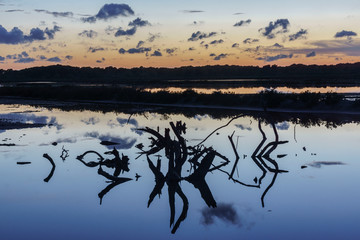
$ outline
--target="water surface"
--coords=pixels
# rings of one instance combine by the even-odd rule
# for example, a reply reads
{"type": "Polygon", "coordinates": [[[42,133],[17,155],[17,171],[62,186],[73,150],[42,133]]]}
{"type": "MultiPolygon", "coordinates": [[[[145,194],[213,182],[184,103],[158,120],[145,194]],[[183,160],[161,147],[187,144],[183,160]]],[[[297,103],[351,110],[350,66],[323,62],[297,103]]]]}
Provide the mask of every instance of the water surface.
{"type": "Polygon", "coordinates": [[[358,187],[360,164],[358,158],[360,151],[359,125],[357,121],[341,121],[307,120],[291,117],[280,120],[274,116],[260,117],[249,114],[217,118],[208,114],[161,114],[154,111],[133,114],[118,112],[74,111],[51,110],[21,105],[1,105],[0,112],[0,170],[1,212],[0,229],[1,239],[121,239],[276,239],[355,239],[359,236],[358,219],[360,212],[358,187]]]}

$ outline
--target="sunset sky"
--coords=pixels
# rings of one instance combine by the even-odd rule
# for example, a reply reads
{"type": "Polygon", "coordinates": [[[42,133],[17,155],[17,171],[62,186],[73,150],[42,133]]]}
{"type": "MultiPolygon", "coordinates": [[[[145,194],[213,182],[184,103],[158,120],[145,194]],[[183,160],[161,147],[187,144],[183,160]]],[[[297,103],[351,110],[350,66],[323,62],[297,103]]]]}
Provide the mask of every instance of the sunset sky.
{"type": "Polygon", "coordinates": [[[279,0],[275,1],[261,0],[244,1],[234,0],[215,1],[211,0],[156,1],[140,0],[125,1],[87,0],[68,0],[56,1],[34,0],[0,0],[0,69],[21,69],[34,66],[43,66],[57,64],[77,66],[105,67],[109,66],[120,67],[167,67],[213,65],[257,65],[261,66],[270,64],[289,65],[296,63],[309,64],[327,64],[360,62],[360,0],[354,0],[279,0]]]}

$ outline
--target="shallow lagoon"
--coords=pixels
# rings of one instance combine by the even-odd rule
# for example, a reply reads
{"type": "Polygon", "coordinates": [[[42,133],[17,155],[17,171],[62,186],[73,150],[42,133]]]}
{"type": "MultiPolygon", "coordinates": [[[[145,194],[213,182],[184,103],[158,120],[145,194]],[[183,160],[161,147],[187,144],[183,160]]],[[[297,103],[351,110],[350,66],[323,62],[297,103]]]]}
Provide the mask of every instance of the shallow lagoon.
{"type": "MultiPolygon", "coordinates": [[[[96,239],[100,238],[155,239],[269,239],[356,239],[359,235],[358,220],[360,213],[358,183],[360,179],[360,162],[358,158],[360,151],[359,125],[356,121],[336,126],[321,121],[305,125],[295,121],[278,121],[271,116],[263,119],[250,114],[218,118],[205,114],[162,114],[150,111],[133,114],[118,112],[70,111],[52,110],[21,105],[1,105],[0,116],[2,124],[0,136],[0,174],[1,208],[0,233],[3,239],[96,239]],[[186,123],[186,134],[183,125],[177,127],[188,147],[202,146],[202,150],[207,149],[194,165],[187,160],[194,158],[195,148],[190,148],[185,162],[181,165],[179,178],[169,178],[162,184],[155,180],[156,173],[171,176],[175,175],[164,148],[153,154],[138,154],[152,149],[150,136],[158,140],[154,135],[141,129],[150,128],[164,136],[167,127],[174,147],[182,145],[169,123],[186,123]],[[128,172],[124,171],[115,177],[114,169],[101,162],[95,153],[83,154],[88,151],[95,151],[106,159],[112,160],[115,154],[104,154],[113,150],[113,145],[101,145],[113,141],[122,160],[122,153],[129,158],[128,172]],[[205,167],[211,153],[215,153],[211,166],[205,167]],[[196,173],[203,176],[192,182],[190,176],[196,173]],[[150,167],[151,163],[156,168],[158,162],[162,162],[158,172],[150,167]],[[55,169],[47,158],[43,157],[45,153],[54,161],[55,169]],[[152,192],[156,194],[149,207],[148,202],[152,192]],[[237,163],[233,144],[239,157],[237,163]],[[251,158],[257,148],[256,157],[251,158]],[[218,127],[223,127],[211,134],[218,127]]],[[[175,158],[182,156],[183,152],[174,154],[175,158]]]]}

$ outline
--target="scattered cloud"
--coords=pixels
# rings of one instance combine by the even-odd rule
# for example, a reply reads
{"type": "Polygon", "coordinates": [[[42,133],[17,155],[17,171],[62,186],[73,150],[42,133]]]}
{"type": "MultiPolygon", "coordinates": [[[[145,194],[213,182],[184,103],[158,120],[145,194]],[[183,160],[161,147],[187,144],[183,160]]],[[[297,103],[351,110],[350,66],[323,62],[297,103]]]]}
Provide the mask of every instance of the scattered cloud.
{"type": "Polygon", "coordinates": [[[232,14],[235,15],[240,15],[245,14],[241,12],[237,12],[237,13],[232,14]]]}
{"type": "Polygon", "coordinates": [[[155,56],[158,57],[162,56],[162,53],[160,51],[156,50],[151,54],[151,56],[155,56]]]}
{"type": "Polygon", "coordinates": [[[287,54],[278,54],[280,55],[272,56],[268,56],[256,58],[256,60],[262,60],[268,62],[276,61],[281,59],[292,58],[293,56],[293,54],[285,55],[287,54]]]}
{"type": "Polygon", "coordinates": [[[119,52],[121,54],[129,53],[130,54],[148,53],[149,52],[153,49],[150,48],[142,47],[138,48],[131,48],[127,50],[126,50],[123,48],[119,49],[118,53],[119,52]]]}
{"type": "Polygon", "coordinates": [[[52,12],[47,10],[39,9],[35,9],[34,11],[41,13],[49,14],[55,17],[73,17],[74,14],[71,12],[52,12]]]}
{"type": "Polygon", "coordinates": [[[253,129],[251,127],[247,127],[241,124],[235,124],[236,127],[242,129],[240,130],[244,130],[251,131],[253,129]]]}
{"type": "Polygon", "coordinates": [[[314,57],[316,56],[316,52],[314,51],[311,52],[307,54],[306,55],[307,58],[314,57]]]}
{"type": "Polygon", "coordinates": [[[197,41],[203,39],[212,37],[218,34],[215,32],[205,33],[198,31],[194,33],[193,32],[190,38],[189,37],[188,41],[197,41]]]}
{"type": "Polygon", "coordinates": [[[191,25],[197,26],[200,25],[204,24],[204,21],[193,21],[191,25]]]}
{"type": "Polygon", "coordinates": [[[317,168],[321,168],[323,166],[332,166],[341,165],[345,165],[345,163],[341,162],[335,162],[321,161],[317,161],[319,162],[314,162],[310,164],[308,164],[309,166],[317,168]]]}
{"type": "Polygon", "coordinates": [[[24,35],[24,34],[19,28],[15,27],[10,31],[7,31],[1,24],[0,26],[0,44],[17,44],[30,43],[34,41],[41,41],[49,39],[53,39],[56,32],[60,31],[60,27],[55,25],[53,29],[46,28],[45,30],[41,30],[40,28],[32,28],[29,35],[24,35]]]}
{"type": "Polygon", "coordinates": [[[4,61],[5,59],[5,57],[0,56],[0,61],[4,61]]]}
{"type": "Polygon", "coordinates": [[[97,63],[103,63],[105,60],[105,58],[100,59],[102,60],[96,60],[97,63]]]}
{"type": "Polygon", "coordinates": [[[48,58],[47,61],[52,62],[58,63],[62,61],[59,57],[51,57],[53,58],[48,58]]]}
{"type": "Polygon", "coordinates": [[[271,46],[274,48],[284,48],[284,46],[277,43],[276,42],[275,44],[271,46]]]}
{"type": "Polygon", "coordinates": [[[140,40],[137,45],[136,48],[138,48],[142,47],[145,43],[145,42],[140,40]]]}
{"type": "Polygon", "coordinates": [[[183,13],[201,13],[206,11],[200,10],[182,10],[183,13]]]}
{"type": "Polygon", "coordinates": [[[220,44],[224,42],[224,40],[220,39],[218,40],[214,40],[209,43],[212,45],[220,44]]]}
{"type": "Polygon", "coordinates": [[[17,60],[16,59],[15,63],[30,63],[35,61],[35,59],[33,58],[22,58],[17,60]]]}
{"type": "Polygon", "coordinates": [[[178,48],[169,48],[165,49],[166,53],[170,55],[173,55],[174,53],[177,49],[178,48]]]}
{"type": "Polygon", "coordinates": [[[302,39],[306,38],[306,36],[308,33],[308,31],[304,29],[301,29],[301,30],[294,34],[290,35],[289,36],[289,41],[294,41],[298,39],[302,39]]]}
{"type": "Polygon", "coordinates": [[[17,12],[24,12],[24,10],[18,9],[12,9],[4,11],[8,13],[17,12]]]}
{"type": "Polygon", "coordinates": [[[344,31],[337,32],[334,37],[337,38],[341,38],[346,37],[350,40],[353,39],[351,38],[357,36],[357,33],[356,32],[343,30],[344,31]]]}
{"type": "Polygon", "coordinates": [[[243,42],[245,44],[249,44],[257,42],[259,42],[259,39],[246,38],[243,42]]]}
{"type": "Polygon", "coordinates": [[[133,36],[136,32],[137,28],[136,27],[132,27],[132,28],[125,30],[124,30],[121,28],[119,28],[115,34],[115,37],[124,36],[133,36]]]}
{"type": "Polygon", "coordinates": [[[251,19],[247,19],[249,20],[242,20],[238,22],[233,25],[235,27],[239,27],[243,26],[248,25],[251,23],[251,19]]]}
{"type": "Polygon", "coordinates": [[[238,48],[239,46],[239,44],[238,43],[234,43],[232,46],[232,48],[238,48]]]}
{"type": "Polygon", "coordinates": [[[286,121],[283,122],[279,123],[278,123],[275,125],[276,129],[281,130],[288,130],[290,128],[290,124],[286,121]]]}
{"type": "Polygon", "coordinates": [[[157,39],[161,37],[160,33],[155,34],[149,33],[149,38],[146,40],[149,42],[153,42],[157,39]]]}
{"type": "Polygon", "coordinates": [[[290,24],[289,20],[287,19],[279,19],[274,22],[270,22],[268,26],[259,30],[259,32],[262,32],[262,35],[267,38],[270,39],[271,39],[275,38],[277,34],[285,33],[288,32],[288,28],[290,24]]]}
{"type": "Polygon", "coordinates": [[[214,60],[217,61],[221,60],[221,59],[229,57],[228,56],[228,54],[220,53],[222,54],[218,54],[220,55],[214,57],[214,60]]]}
{"type": "Polygon", "coordinates": [[[88,52],[95,53],[99,51],[104,51],[106,50],[102,47],[89,47],[88,52]]]}
{"type": "Polygon", "coordinates": [[[151,26],[150,22],[146,21],[148,20],[143,20],[140,18],[136,18],[135,20],[131,21],[128,25],[128,26],[137,27],[151,26]]]}
{"type": "Polygon", "coordinates": [[[98,20],[107,20],[116,18],[120,16],[124,16],[125,17],[134,15],[134,12],[129,5],[125,4],[105,4],[99,11],[96,15],[88,17],[82,18],[82,22],[94,23],[98,20]]]}
{"type": "Polygon", "coordinates": [[[223,222],[228,223],[239,226],[240,228],[243,224],[241,222],[236,210],[232,204],[221,203],[220,202],[216,208],[205,208],[201,211],[202,215],[201,223],[204,225],[211,225],[215,223],[216,218],[223,221],[223,222]]]}
{"type": "Polygon", "coordinates": [[[97,37],[98,33],[96,31],[90,30],[85,30],[77,35],[80,35],[78,36],[84,37],[93,38],[97,37]]]}
{"type": "Polygon", "coordinates": [[[81,122],[85,123],[87,125],[95,125],[100,122],[100,119],[95,117],[89,117],[91,118],[82,119],[81,122]]]}

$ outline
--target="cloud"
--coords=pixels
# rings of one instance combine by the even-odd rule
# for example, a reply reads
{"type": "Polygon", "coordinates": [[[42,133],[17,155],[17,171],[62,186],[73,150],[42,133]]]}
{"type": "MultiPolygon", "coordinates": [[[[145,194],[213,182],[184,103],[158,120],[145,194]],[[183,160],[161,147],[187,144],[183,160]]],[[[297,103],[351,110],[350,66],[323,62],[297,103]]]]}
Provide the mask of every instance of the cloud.
{"type": "Polygon", "coordinates": [[[55,32],[60,31],[60,27],[56,26],[55,25],[53,29],[48,29],[42,30],[38,28],[32,28],[29,35],[24,35],[24,34],[19,28],[15,27],[10,31],[7,31],[1,24],[0,27],[0,44],[15,44],[30,43],[34,41],[42,41],[48,39],[53,39],[55,32]],[[48,38],[45,37],[47,36],[48,38]]]}
{"type": "Polygon", "coordinates": [[[316,56],[316,52],[315,51],[311,51],[313,52],[306,54],[306,56],[307,58],[314,57],[316,56]]]}
{"type": "Polygon", "coordinates": [[[232,14],[235,15],[240,15],[245,14],[241,12],[237,12],[237,13],[232,14]]]}
{"type": "Polygon", "coordinates": [[[205,33],[198,31],[194,33],[193,32],[190,38],[189,37],[188,41],[197,41],[205,38],[209,38],[218,34],[215,32],[205,33]]]}
{"type": "Polygon", "coordinates": [[[201,25],[204,24],[204,21],[193,21],[191,25],[195,25],[193,26],[197,25],[201,25]]]}
{"type": "Polygon", "coordinates": [[[96,31],[90,30],[85,30],[77,35],[80,35],[78,36],[84,37],[93,38],[97,37],[98,33],[96,31]]]}
{"type": "Polygon", "coordinates": [[[73,58],[73,57],[74,56],[69,55],[65,56],[65,59],[70,60],[74,59],[73,58]]]}
{"type": "Polygon", "coordinates": [[[201,13],[206,11],[200,10],[182,10],[183,13],[201,13]]]}
{"type": "MultiPolygon", "coordinates": [[[[129,149],[133,147],[136,142],[136,139],[127,137],[125,138],[118,137],[109,135],[100,134],[97,132],[89,132],[91,133],[86,133],[85,136],[86,137],[96,138],[102,141],[108,141],[112,142],[119,143],[117,146],[118,149],[129,149]]],[[[114,147],[112,146],[108,146],[109,149],[111,149],[114,147]]]]}
{"type": "Polygon", "coordinates": [[[96,60],[97,63],[103,63],[105,60],[105,58],[100,59],[102,60],[96,60]]]}
{"type": "Polygon", "coordinates": [[[130,53],[128,54],[133,54],[146,53],[151,51],[153,49],[149,48],[142,47],[138,48],[131,48],[127,50],[126,50],[123,48],[119,49],[118,53],[119,52],[121,54],[130,53]]]}
{"type": "Polygon", "coordinates": [[[145,42],[140,40],[137,45],[136,48],[138,48],[142,47],[145,43],[145,42]]]}
{"type": "Polygon", "coordinates": [[[40,13],[44,13],[49,14],[55,17],[73,17],[73,13],[71,12],[52,12],[47,10],[39,9],[38,9],[33,10],[40,13]]]}
{"type": "Polygon", "coordinates": [[[156,50],[151,54],[151,56],[155,56],[158,57],[162,56],[162,53],[160,51],[156,50]]]}
{"type": "Polygon", "coordinates": [[[262,29],[259,29],[259,32],[262,32],[262,35],[267,38],[270,39],[274,39],[277,34],[284,33],[288,32],[288,27],[290,24],[289,20],[287,19],[279,19],[274,22],[270,22],[268,26],[262,29]]]}
{"type": "Polygon", "coordinates": [[[245,44],[249,44],[257,42],[259,42],[259,39],[246,38],[243,42],[245,44]]]}
{"type": "Polygon", "coordinates": [[[134,15],[134,12],[129,5],[125,4],[105,4],[99,11],[96,15],[84,18],[82,18],[82,21],[85,22],[94,23],[98,20],[107,20],[119,17],[120,16],[125,16],[123,17],[134,15]]]}
{"type": "Polygon", "coordinates": [[[43,55],[39,55],[41,56],[38,56],[40,60],[46,60],[48,58],[43,55]]]}
{"type": "Polygon", "coordinates": [[[272,56],[268,56],[257,58],[255,59],[258,60],[262,60],[268,62],[276,61],[281,59],[292,58],[293,56],[293,54],[285,55],[287,54],[278,54],[280,55],[272,56]]]}
{"type": "Polygon", "coordinates": [[[193,47],[190,47],[189,46],[188,51],[194,51],[197,50],[193,47]]]}
{"type": "Polygon", "coordinates": [[[170,55],[174,55],[172,54],[178,49],[176,48],[169,48],[165,49],[166,53],[170,55]]]}
{"type": "Polygon", "coordinates": [[[220,203],[219,203],[217,207],[218,208],[205,208],[201,211],[202,215],[201,223],[204,225],[211,225],[215,223],[215,218],[216,218],[223,221],[223,222],[228,223],[239,226],[243,226],[238,215],[235,208],[234,208],[232,204],[220,203]]]}
{"type": "Polygon", "coordinates": [[[284,48],[284,46],[277,43],[276,43],[271,47],[278,48],[284,48]]]}
{"type": "Polygon", "coordinates": [[[99,51],[104,51],[106,50],[102,47],[89,47],[88,52],[95,53],[99,51]]]}
{"type": "Polygon", "coordinates": [[[29,56],[27,52],[25,51],[21,52],[23,53],[17,54],[7,55],[6,58],[8,59],[12,59],[14,60],[23,58],[27,58],[29,56]]]}
{"type": "Polygon", "coordinates": [[[337,38],[347,37],[347,38],[351,39],[351,37],[353,37],[357,36],[357,33],[353,32],[354,31],[350,31],[342,30],[344,31],[337,32],[334,37],[337,38]]]}
{"type": "Polygon", "coordinates": [[[149,33],[150,36],[149,37],[147,40],[149,42],[153,42],[157,39],[161,37],[160,33],[155,34],[149,33]]]}
{"type": "Polygon", "coordinates": [[[8,13],[17,12],[24,12],[24,10],[18,9],[12,9],[4,11],[8,13]]]}
{"type": "Polygon", "coordinates": [[[251,131],[253,129],[250,127],[245,127],[244,125],[240,124],[235,124],[236,127],[242,129],[240,130],[244,130],[251,131]]]}
{"type": "Polygon", "coordinates": [[[17,60],[16,59],[15,63],[30,63],[35,61],[35,59],[33,58],[22,58],[17,60]]]}
{"type": "Polygon", "coordinates": [[[118,118],[116,119],[122,127],[128,124],[132,125],[136,127],[140,126],[139,125],[137,120],[132,118],[129,120],[130,119],[118,118]]]}
{"type": "Polygon", "coordinates": [[[128,26],[137,27],[151,26],[151,25],[147,20],[143,20],[140,18],[136,18],[135,20],[131,21],[128,25],[128,26]]]}
{"type": "Polygon", "coordinates": [[[214,60],[217,61],[227,57],[229,55],[227,54],[222,54],[224,53],[220,54],[219,55],[214,57],[214,60]]]}
{"type": "Polygon", "coordinates": [[[290,124],[288,122],[284,121],[285,122],[278,123],[275,125],[276,129],[281,130],[288,130],[290,126],[290,124]]]}
{"type": "Polygon", "coordinates": [[[100,119],[95,117],[89,117],[91,118],[83,119],[80,121],[84,123],[87,125],[95,125],[100,122],[100,119]]]}
{"type": "Polygon", "coordinates": [[[318,162],[314,162],[310,164],[308,164],[309,166],[317,168],[321,168],[323,166],[329,166],[342,165],[346,165],[342,162],[332,162],[324,161],[320,161],[318,162]]]}
{"type": "Polygon", "coordinates": [[[119,28],[115,34],[115,37],[124,36],[131,36],[135,34],[137,29],[136,27],[132,27],[132,28],[125,30],[124,30],[121,28],[119,28]]]}
{"type": "Polygon", "coordinates": [[[5,57],[0,56],[0,61],[4,61],[5,59],[5,57]]]}
{"type": "Polygon", "coordinates": [[[232,48],[238,48],[239,46],[239,44],[238,43],[234,43],[232,46],[232,48]]]}
{"type": "Polygon", "coordinates": [[[289,41],[294,41],[298,39],[302,39],[306,38],[306,36],[308,33],[308,31],[304,29],[301,29],[301,30],[294,34],[290,35],[289,36],[289,41]]]}
{"type": "Polygon", "coordinates": [[[53,58],[48,58],[47,61],[52,62],[56,62],[57,63],[63,61],[58,57],[51,57],[53,58]]]}
{"type": "Polygon", "coordinates": [[[224,40],[220,39],[218,40],[214,40],[209,43],[212,45],[220,44],[224,42],[224,40]]]}
{"type": "Polygon", "coordinates": [[[235,27],[239,27],[243,26],[248,25],[251,23],[251,19],[247,19],[249,20],[242,20],[238,22],[233,25],[235,27]]]}

